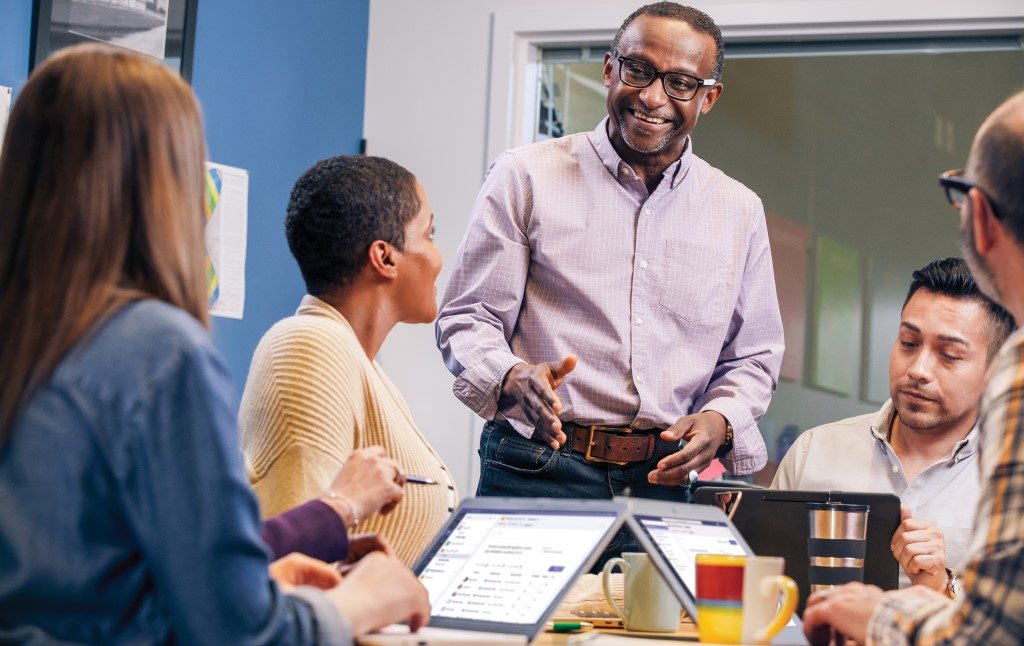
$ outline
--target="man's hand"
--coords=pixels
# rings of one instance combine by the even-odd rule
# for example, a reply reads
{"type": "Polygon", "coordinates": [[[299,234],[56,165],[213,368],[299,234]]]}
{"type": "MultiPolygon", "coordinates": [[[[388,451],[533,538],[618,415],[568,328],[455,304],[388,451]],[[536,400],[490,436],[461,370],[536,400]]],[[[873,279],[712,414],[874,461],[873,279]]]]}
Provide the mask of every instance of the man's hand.
{"type": "Polygon", "coordinates": [[[560,361],[540,363],[535,365],[524,362],[513,366],[506,375],[502,384],[499,406],[504,407],[514,401],[522,407],[525,416],[535,427],[533,438],[544,442],[557,451],[567,440],[558,416],[562,408],[560,400],[554,391],[563,383],[567,374],[574,370],[577,361],[575,355],[568,355],[560,361]]]}
{"type": "Polygon", "coordinates": [[[824,646],[831,643],[833,630],[844,636],[855,640],[859,644],[865,643],[867,625],[873,612],[884,594],[880,588],[859,583],[850,583],[840,587],[816,593],[809,597],[803,617],[805,635],[811,644],[824,646]]]}
{"type": "Polygon", "coordinates": [[[653,484],[668,485],[689,484],[688,475],[691,470],[702,471],[710,464],[719,448],[725,440],[726,434],[725,418],[714,410],[683,416],[677,422],[661,433],[661,439],[668,441],[686,440],[687,444],[679,451],[667,456],[659,461],[656,469],[648,474],[648,481],[653,484]]]}
{"type": "MultiPolygon", "coordinates": [[[[397,463],[386,455],[385,450],[379,446],[372,446],[352,452],[330,486],[330,490],[351,502],[361,522],[378,511],[383,514],[388,514],[396,506],[403,496],[404,477],[397,463]]],[[[350,526],[354,519],[348,517],[351,512],[342,501],[333,505],[345,521],[346,526],[350,526]]],[[[332,503],[328,498],[325,502],[332,503]]]]}
{"type": "Polygon", "coordinates": [[[932,522],[913,518],[910,510],[906,505],[901,505],[901,522],[891,540],[891,551],[914,585],[922,585],[942,593],[948,585],[948,576],[943,534],[939,528],[932,522]]]}
{"type": "Polygon", "coordinates": [[[354,565],[364,557],[374,552],[380,552],[388,556],[394,556],[391,547],[384,537],[375,533],[352,534],[349,538],[349,551],[347,557],[340,564],[338,570],[344,576],[351,570],[354,565]]]}
{"type": "Polygon", "coordinates": [[[324,589],[330,589],[337,585],[341,580],[340,574],[328,564],[300,553],[291,553],[275,561],[268,566],[268,573],[279,585],[286,592],[296,586],[306,585],[324,589]]]}
{"type": "Polygon", "coordinates": [[[360,560],[338,586],[328,592],[328,596],[340,611],[350,622],[355,636],[360,636],[393,623],[408,622],[410,629],[414,632],[427,623],[430,616],[429,598],[426,590],[409,569],[398,561],[380,552],[374,552],[360,560]]]}

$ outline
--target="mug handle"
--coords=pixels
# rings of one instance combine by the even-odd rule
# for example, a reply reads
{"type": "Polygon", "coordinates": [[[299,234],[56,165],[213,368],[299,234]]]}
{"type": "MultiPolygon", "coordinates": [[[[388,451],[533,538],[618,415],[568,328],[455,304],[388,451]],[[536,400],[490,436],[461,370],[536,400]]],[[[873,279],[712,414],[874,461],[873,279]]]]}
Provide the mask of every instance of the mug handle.
{"type": "Polygon", "coordinates": [[[788,624],[797,606],[798,600],[798,587],[792,578],[784,575],[779,575],[763,578],[760,583],[761,593],[770,594],[773,589],[784,594],[785,598],[773,619],[763,628],[756,632],[755,637],[758,643],[768,643],[788,624]]]}
{"type": "Polygon", "coordinates": [[[625,622],[625,611],[615,601],[610,589],[609,576],[614,568],[618,566],[621,568],[624,578],[627,577],[630,568],[628,563],[622,557],[616,557],[606,562],[602,570],[602,587],[607,601],[613,609],[617,616],[625,622]]]}

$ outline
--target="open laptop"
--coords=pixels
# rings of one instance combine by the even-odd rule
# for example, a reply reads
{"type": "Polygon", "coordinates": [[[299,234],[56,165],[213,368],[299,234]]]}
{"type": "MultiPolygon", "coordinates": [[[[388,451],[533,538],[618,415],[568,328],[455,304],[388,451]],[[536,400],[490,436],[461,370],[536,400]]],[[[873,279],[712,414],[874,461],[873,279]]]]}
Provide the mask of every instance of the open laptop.
{"type": "Polygon", "coordinates": [[[449,644],[528,644],[544,627],[545,621],[580,574],[588,571],[624,520],[626,505],[623,501],[489,497],[464,500],[413,568],[428,592],[432,610],[429,625],[412,635],[405,626],[392,626],[357,640],[365,646],[445,646],[449,644]]]}
{"type": "Polygon", "coordinates": [[[899,584],[899,565],[890,548],[891,539],[900,522],[900,499],[893,494],[828,491],[813,491],[746,489],[730,486],[723,487],[710,486],[697,489],[694,495],[694,502],[727,509],[729,517],[756,554],[783,556],[786,561],[785,571],[797,584],[800,589],[798,612],[801,616],[809,593],[807,539],[809,535],[808,502],[834,502],[865,505],[869,506],[864,567],[864,582],[888,590],[897,589],[899,584]]]}
{"type": "MultiPolygon", "coordinates": [[[[710,506],[639,499],[615,498],[629,505],[627,524],[686,611],[699,624],[695,595],[696,585],[696,555],[703,553],[743,555],[755,554],[721,509],[710,506]]],[[[773,640],[773,644],[806,644],[800,621],[794,613],[793,619],[773,640]]]]}

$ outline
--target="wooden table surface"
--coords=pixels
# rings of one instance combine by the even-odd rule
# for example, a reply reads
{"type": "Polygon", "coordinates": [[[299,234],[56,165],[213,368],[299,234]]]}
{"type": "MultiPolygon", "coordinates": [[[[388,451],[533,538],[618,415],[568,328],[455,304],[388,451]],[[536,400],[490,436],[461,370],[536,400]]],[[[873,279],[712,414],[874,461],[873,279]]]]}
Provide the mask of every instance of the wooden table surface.
{"type": "MultiPolygon", "coordinates": [[[[697,632],[695,624],[691,622],[681,622],[678,630],[674,633],[629,632],[619,629],[595,629],[595,631],[626,637],[642,637],[651,644],[666,643],[672,643],[679,644],[681,640],[697,642],[697,632]],[[663,636],[665,639],[656,639],[663,636]]],[[[570,636],[579,635],[587,633],[562,633],[542,632],[531,644],[535,646],[560,646],[568,643],[570,636]]]]}

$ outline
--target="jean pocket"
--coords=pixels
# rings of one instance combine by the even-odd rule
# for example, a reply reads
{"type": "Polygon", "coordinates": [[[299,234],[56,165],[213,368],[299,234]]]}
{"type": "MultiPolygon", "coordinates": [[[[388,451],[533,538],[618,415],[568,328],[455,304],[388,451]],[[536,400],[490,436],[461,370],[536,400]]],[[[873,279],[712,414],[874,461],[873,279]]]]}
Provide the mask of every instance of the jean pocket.
{"type": "Polygon", "coordinates": [[[537,474],[549,469],[557,458],[557,452],[545,445],[537,443],[516,434],[505,434],[500,439],[489,462],[495,466],[514,473],[531,474],[537,474]]]}

